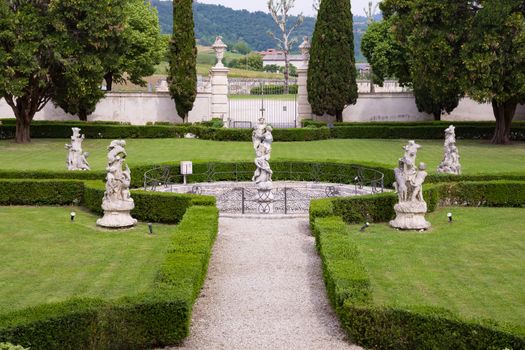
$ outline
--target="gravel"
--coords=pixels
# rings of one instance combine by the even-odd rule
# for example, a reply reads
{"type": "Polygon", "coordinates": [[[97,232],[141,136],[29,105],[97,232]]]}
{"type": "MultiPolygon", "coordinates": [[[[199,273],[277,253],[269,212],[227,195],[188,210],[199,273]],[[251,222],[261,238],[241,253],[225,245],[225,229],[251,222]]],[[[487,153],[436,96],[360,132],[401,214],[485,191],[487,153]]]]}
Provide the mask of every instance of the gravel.
{"type": "Polygon", "coordinates": [[[362,349],[348,343],[336,317],[329,304],[322,277],[321,263],[315,248],[315,241],[309,232],[308,220],[304,218],[286,219],[270,219],[220,218],[220,232],[215,245],[206,282],[194,308],[190,337],[178,349],[362,349]]]}

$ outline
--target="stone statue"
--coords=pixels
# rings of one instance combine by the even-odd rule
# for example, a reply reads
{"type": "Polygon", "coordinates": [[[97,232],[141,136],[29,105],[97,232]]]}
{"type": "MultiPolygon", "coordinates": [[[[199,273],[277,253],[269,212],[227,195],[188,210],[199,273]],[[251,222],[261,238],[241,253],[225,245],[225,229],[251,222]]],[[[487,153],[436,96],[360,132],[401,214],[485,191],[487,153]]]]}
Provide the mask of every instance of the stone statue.
{"type": "Polygon", "coordinates": [[[273,173],[270,167],[269,163],[271,152],[271,146],[273,141],[272,130],[271,126],[266,125],[264,118],[261,118],[258,124],[255,128],[252,134],[252,139],[254,148],[256,155],[255,164],[257,168],[252,179],[257,185],[258,189],[272,189],[272,181],[271,177],[273,173]]]}
{"type": "Polygon", "coordinates": [[[398,163],[398,167],[394,169],[395,182],[394,187],[398,195],[398,199],[399,203],[395,205],[396,219],[390,222],[391,227],[406,230],[425,230],[430,228],[431,224],[425,220],[425,215],[427,211],[427,205],[423,197],[423,184],[427,176],[426,167],[425,163],[420,163],[418,167],[415,166],[416,163],[417,151],[422,147],[413,141],[409,141],[408,145],[403,147],[405,153],[398,163]]]}
{"type": "Polygon", "coordinates": [[[460,157],[456,143],[455,128],[452,124],[445,131],[444,156],[444,158],[437,170],[438,173],[442,173],[460,175],[461,171],[460,157]]]}
{"type": "Polygon", "coordinates": [[[270,167],[269,160],[270,160],[273,138],[272,131],[272,127],[266,124],[264,118],[260,118],[258,124],[254,129],[252,135],[253,146],[256,154],[255,164],[256,168],[252,181],[257,185],[257,201],[259,205],[258,208],[259,213],[267,214],[273,212],[272,176],[273,172],[270,167]]]}
{"type": "Polygon", "coordinates": [[[73,134],[71,137],[71,144],[66,144],[65,147],[68,151],[68,155],[66,163],[67,165],[67,169],[71,171],[86,170],[91,170],[87,161],[88,153],[82,151],[82,143],[86,135],[81,135],[80,132],[81,128],[72,128],[73,134]]]}
{"type": "Polygon", "coordinates": [[[108,161],[106,181],[106,188],[103,199],[102,208],[104,211],[104,218],[97,220],[97,225],[109,228],[125,228],[133,226],[138,222],[130,216],[130,212],[134,207],[134,202],[130,195],[131,174],[129,168],[125,162],[127,155],[125,148],[126,142],[123,140],[113,140],[108,148],[108,161]]]}

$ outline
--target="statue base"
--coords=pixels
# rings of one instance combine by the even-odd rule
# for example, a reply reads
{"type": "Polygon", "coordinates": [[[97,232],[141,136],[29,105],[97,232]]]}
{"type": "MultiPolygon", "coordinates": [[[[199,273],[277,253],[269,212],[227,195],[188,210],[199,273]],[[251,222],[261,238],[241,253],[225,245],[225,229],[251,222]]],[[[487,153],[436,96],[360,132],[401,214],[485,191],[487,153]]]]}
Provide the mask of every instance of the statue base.
{"type": "Polygon", "coordinates": [[[411,202],[404,202],[396,204],[394,208],[396,212],[396,219],[389,222],[391,227],[398,229],[405,230],[428,230],[432,225],[425,219],[425,215],[427,212],[427,206],[426,202],[419,202],[413,201],[411,202]]]}
{"type": "Polygon", "coordinates": [[[259,186],[257,193],[258,213],[263,214],[270,214],[274,212],[274,195],[273,197],[271,182],[269,185],[263,186],[259,186]]]}
{"type": "Polygon", "coordinates": [[[97,220],[97,225],[102,227],[115,229],[132,227],[137,224],[137,220],[133,218],[130,213],[134,206],[134,201],[120,201],[116,203],[103,203],[102,207],[104,211],[104,217],[97,220]]]}

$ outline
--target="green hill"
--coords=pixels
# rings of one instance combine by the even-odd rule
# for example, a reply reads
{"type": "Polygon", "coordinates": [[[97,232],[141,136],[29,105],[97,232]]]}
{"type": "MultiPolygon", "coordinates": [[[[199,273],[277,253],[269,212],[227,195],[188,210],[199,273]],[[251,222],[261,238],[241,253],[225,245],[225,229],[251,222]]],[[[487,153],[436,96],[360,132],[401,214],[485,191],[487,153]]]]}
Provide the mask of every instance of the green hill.
{"type": "MultiPolygon", "coordinates": [[[[241,40],[246,41],[253,50],[261,51],[276,47],[274,40],[267,34],[268,30],[277,32],[278,28],[269,14],[262,12],[249,12],[245,10],[235,10],[219,5],[194,3],[194,12],[196,36],[200,45],[211,45],[217,35],[222,35],[227,44],[231,45],[241,40]]],[[[159,19],[163,33],[170,34],[172,30],[172,1],[151,0],[152,5],[158,9],[159,19]]],[[[367,27],[365,17],[354,16],[354,39],[356,50],[356,61],[365,61],[360,51],[361,38],[367,27]]],[[[306,16],[304,24],[294,33],[301,43],[303,36],[312,36],[315,24],[315,18],[306,16]]],[[[296,20],[292,17],[291,21],[296,20]]]]}

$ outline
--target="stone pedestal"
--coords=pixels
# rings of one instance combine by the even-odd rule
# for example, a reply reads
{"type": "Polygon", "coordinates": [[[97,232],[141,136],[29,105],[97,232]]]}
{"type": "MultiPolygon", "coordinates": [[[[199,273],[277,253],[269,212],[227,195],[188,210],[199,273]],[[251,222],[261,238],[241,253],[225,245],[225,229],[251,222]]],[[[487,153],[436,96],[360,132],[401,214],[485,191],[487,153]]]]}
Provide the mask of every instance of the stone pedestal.
{"type": "Polygon", "coordinates": [[[427,211],[427,206],[426,202],[410,201],[412,202],[403,202],[395,205],[394,209],[396,213],[396,218],[397,219],[390,221],[390,225],[395,228],[403,230],[426,230],[430,228],[431,224],[425,219],[425,215],[427,211]]]}
{"type": "Polygon", "coordinates": [[[298,105],[298,118],[300,122],[304,119],[312,119],[312,110],[308,100],[307,82],[308,66],[304,65],[297,69],[298,75],[298,93],[297,97],[298,105]]]}
{"type": "Polygon", "coordinates": [[[212,96],[211,113],[211,118],[219,118],[224,120],[226,127],[229,114],[229,106],[228,95],[229,87],[227,74],[228,76],[229,69],[225,67],[221,67],[215,66],[210,71],[212,96]]]}
{"type": "Polygon", "coordinates": [[[137,220],[131,217],[130,211],[134,209],[134,201],[130,198],[129,200],[123,201],[103,203],[102,208],[104,210],[104,214],[103,218],[97,220],[97,225],[102,227],[109,228],[125,228],[134,226],[137,224],[137,220]]]}

